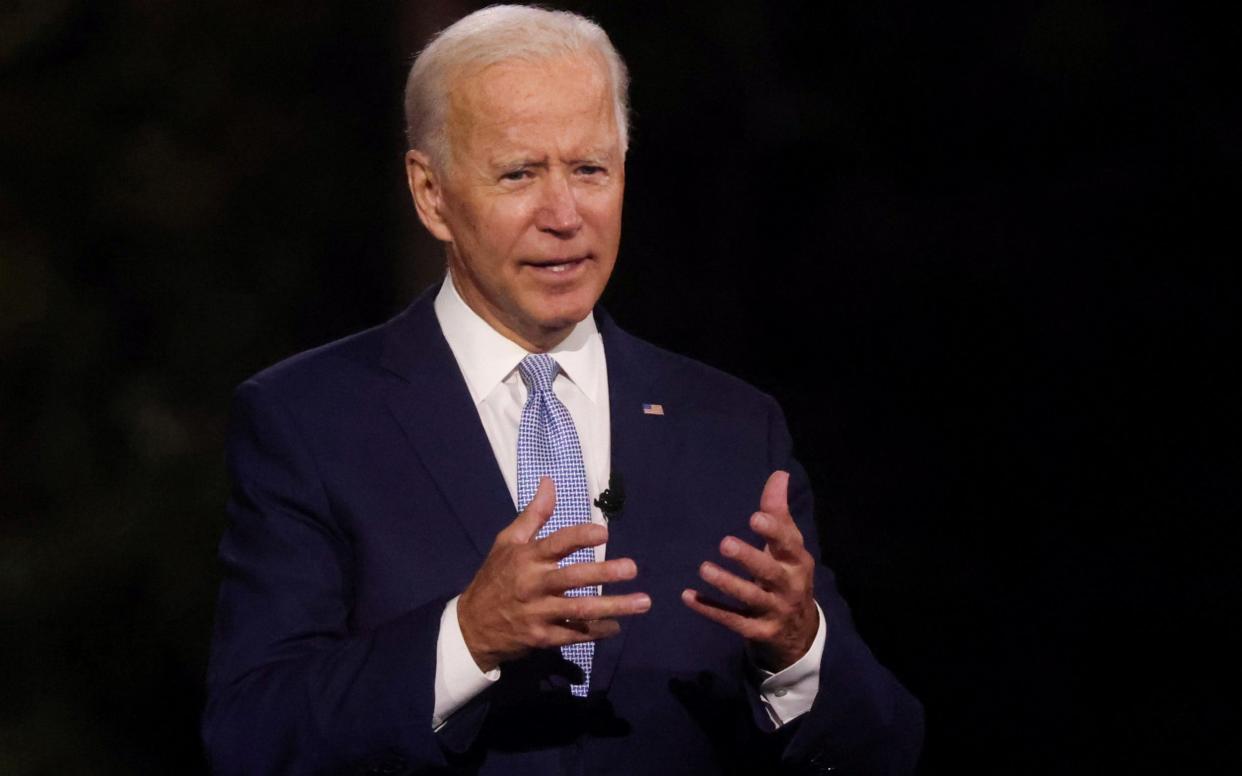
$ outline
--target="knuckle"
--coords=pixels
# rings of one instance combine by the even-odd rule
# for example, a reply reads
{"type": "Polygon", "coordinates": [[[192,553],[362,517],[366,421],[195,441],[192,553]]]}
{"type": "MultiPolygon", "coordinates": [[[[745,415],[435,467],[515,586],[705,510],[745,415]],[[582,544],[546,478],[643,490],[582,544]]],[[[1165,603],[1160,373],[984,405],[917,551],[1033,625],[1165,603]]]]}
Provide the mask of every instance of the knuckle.
{"type": "Polygon", "coordinates": [[[766,578],[775,583],[780,583],[784,573],[784,568],[780,562],[774,557],[770,555],[765,555],[757,565],[759,572],[766,578]]]}
{"type": "Polygon", "coordinates": [[[530,575],[520,575],[515,581],[512,588],[514,597],[519,603],[528,604],[534,601],[538,595],[538,584],[534,577],[530,575]]]}
{"type": "Polygon", "coordinates": [[[520,603],[527,603],[529,598],[529,584],[524,576],[519,576],[513,582],[511,589],[514,600],[520,603]]]}
{"type": "Polygon", "coordinates": [[[771,594],[759,585],[747,585],[745,592],[745,597],[743,600],[739,595],[739,599],[752,608],[766,608],[771,598],[771,594]]]}
{"type": "Polygon", "coordinates": [[[768,610],[768,617],[763,618],[765,623],[770,620],[781,620],[789,615],[789,606],[783,601],[778,598],[773,602],[773,606],[768,610]]]}
{"type": "Polygon", "coordinates": [[[765,627],[760,623],[748,620],[743,620],[741,624],[740,632],[748,640],[761,642],[769,640],[766,635],[765,627]]]}
{"type": "Polygon", "coordinates": [[[585,582],[588,575],[588,570],[583,568],[584,564],[574,564],[564,568],[564,579],[566,583],[566,589],[570,589],[582,586],[585,582]]]}
{"type": "Polygon", "coordinates": [[[569,613],[569,619],[578,620],[588,620],[592,618],[592,614],[588,599],[584,598],[575,598],[570,600],[569,613]]]}
{"type": "Polygon", "coordinates": [[[561,551],[561,543],[559,533],[555,533],[539,541],[539,550],[541,556],[558,556],[561,551]]]}
{"type": "Polygon", "coordinates": [[[772,607],[772,612],[778,620],[787,618],[792,614],[793,608],[789,601],[783,597],[777,597],[772,607]]]}

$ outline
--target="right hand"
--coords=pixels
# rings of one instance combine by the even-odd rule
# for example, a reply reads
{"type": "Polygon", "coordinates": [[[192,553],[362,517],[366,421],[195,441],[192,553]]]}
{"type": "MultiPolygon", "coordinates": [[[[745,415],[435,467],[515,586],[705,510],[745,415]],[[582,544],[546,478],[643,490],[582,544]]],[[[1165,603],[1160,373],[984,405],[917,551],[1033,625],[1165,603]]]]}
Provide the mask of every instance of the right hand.
{"type": "Polygon", "coordinates": [[[558,561],[578,550],[607,542],[608,527],[592,523],[573,525],[536,540],[537,533],[555,510],[555,491],[552,479],[544,476],[528,507],[498,534],[490,552],[457,603],[458,622],[465,642],[478,667],[485,672],[536,649],[613,637],[621,630],[616,618],[648,612],[652,603],[647,593],[566,598],[563,593],[574,588],[630,580],[637,575],[636,563],[627,558],[581,563],[558,567],[558,561]]]}

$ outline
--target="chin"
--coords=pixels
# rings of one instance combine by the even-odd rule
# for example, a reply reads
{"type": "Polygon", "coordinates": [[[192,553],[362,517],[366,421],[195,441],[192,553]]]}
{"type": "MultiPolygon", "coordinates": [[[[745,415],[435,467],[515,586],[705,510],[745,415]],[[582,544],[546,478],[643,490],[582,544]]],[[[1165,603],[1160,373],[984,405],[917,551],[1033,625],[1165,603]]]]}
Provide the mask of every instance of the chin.
{"type": "Polygon", "coordinates": [[[600,295],[593,289],[581,288],[569,293],[542,298],[532,311],[534,320],[550,329],[557,329],[578,323],[591,313],[600,295]]]}
{"type": "Polygon", "coordinates": [[[555,313],[547,313],[537,318],[537,323],[545,332],[555,332],[568,330],[584,319],[591,313],[592,307],[559,310],[555,313]]]}

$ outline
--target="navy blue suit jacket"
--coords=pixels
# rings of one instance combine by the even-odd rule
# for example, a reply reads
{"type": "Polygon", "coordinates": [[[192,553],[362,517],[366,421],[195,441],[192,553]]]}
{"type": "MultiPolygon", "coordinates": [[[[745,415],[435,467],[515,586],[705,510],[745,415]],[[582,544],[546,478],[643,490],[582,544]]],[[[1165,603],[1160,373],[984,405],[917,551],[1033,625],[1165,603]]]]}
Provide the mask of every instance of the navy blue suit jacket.
{"type": "Polygon", "coordinates": [[[818,696],[811,711],[775,732],[758,702],[740,637],[684,608],[678,597],[727,532],[757,541],[746,526],[768,475],[777,468],[791,471],[790,505],[812,553],[820,555],[807,478],[794,459],[783,416],[772,398],[727,375],[634,338],[596,312],[609,368],[612,470],[623,474],[627,501],[611,527],[607,554],[636,560],[638,580],[608,587],[612,592],[647,591],[654,601],[649,614],[624,620],[620,636],[597,643],[590,699],[569,697],[556,650],[542,651],[503,667],[501,680],[453,716],[438,733],[431,729],[438,622],[446,602],[464,589],[515,510],[474,405],[433,312],[434,288],[385,325],[289,359],[247,381],[237,391],[228,449],[231,479],[230,522],[219,548],[223,571],[202,736],[218,774],[451,772],[516,774],[757,773],[779,762],[805,772],[900,774],[912,771],[922,736],[922,708],[874,658],[856,632],[829,570],[819,563],[814,584],[828,623],[818,696]],[[643,414],[643,402],[663,404],[665,415],[643,414]]]}

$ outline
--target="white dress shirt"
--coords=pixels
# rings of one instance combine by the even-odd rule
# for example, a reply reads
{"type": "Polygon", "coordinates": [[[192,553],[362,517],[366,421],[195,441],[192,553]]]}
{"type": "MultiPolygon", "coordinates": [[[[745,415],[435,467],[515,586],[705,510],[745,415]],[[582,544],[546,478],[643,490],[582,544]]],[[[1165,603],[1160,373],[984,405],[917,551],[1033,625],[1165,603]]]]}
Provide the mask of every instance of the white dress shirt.
{"type": "MultiPolygon", "coordinates": [[[[519,423],[528,393],[516,367],[529,352],[497,332],[462,300],[449,276],[434,301],[435,314],[469,390],[517,511],[517,440],[519,423]]],[[[605,350],[592,314],[576,325],[568,337],[548,352],[561,367],[552,389],[573,418],[582,448],[594,523],[606,523],[606,519],[593,502],[607,485],[610,465],[610,413],[605,350]]],[[[457,615],[457,596],[444,607],[437,644],[433,728],[438,729],[452,714],[500,678],[500,669],[482,672],[470,654],[460,630],[457,615]]],[[[768,714],[777,727],[810,709],[818,690],[819,665],[826,635],[825,620],[821,609],[817,634],[811,649],[796,663],[775,674],[756,668],[760,679],[760,696],[768,714]]],[[[596,560],[604,560],[606,547],[595,547],[596,560]]]]}

